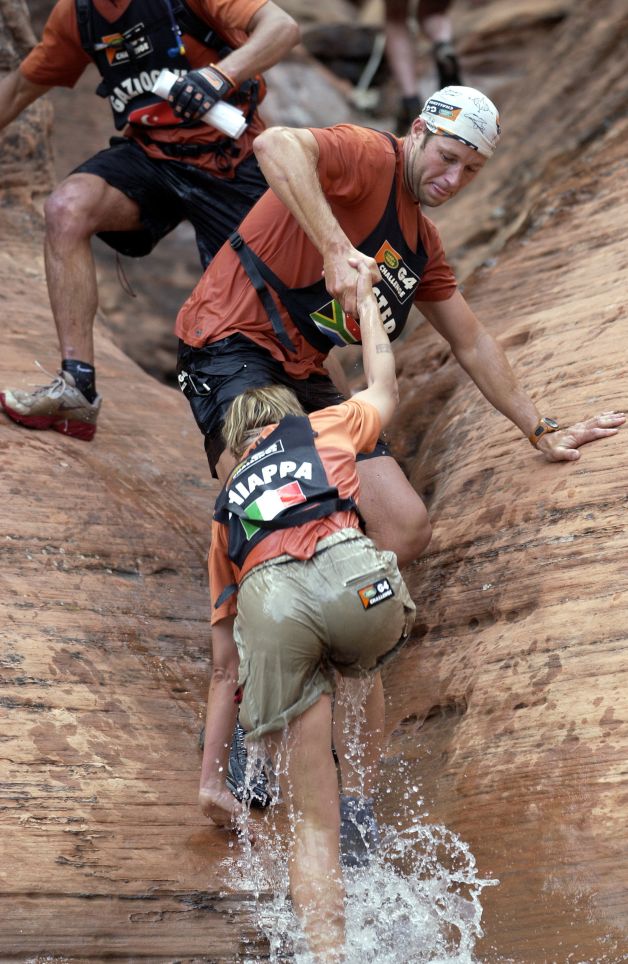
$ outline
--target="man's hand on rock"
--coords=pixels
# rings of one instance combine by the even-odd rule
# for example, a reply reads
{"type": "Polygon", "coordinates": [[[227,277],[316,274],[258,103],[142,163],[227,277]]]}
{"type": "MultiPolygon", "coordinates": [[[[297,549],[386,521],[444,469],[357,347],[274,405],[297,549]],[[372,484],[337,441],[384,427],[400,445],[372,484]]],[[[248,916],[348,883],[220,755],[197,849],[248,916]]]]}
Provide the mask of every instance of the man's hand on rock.
{"type": "Polygon", "coordinates": [[[617,434],[619,427],[627,421],[623,412],[605,412],[563,429],[544,435],[537,444],[538,449],[548,461],[553,462],[580,459],[579,447],[594,440],[617,434]]]}
{"type": "Polygon", "coordinates": [[[174,83],[169,93],[168,100],[172,107],[175,114],[185,121],[193,121],[201,119],[208,110],[234,88],[234,84],[228,76],[215,66],[208,67],[191,71],[174,83]]]}

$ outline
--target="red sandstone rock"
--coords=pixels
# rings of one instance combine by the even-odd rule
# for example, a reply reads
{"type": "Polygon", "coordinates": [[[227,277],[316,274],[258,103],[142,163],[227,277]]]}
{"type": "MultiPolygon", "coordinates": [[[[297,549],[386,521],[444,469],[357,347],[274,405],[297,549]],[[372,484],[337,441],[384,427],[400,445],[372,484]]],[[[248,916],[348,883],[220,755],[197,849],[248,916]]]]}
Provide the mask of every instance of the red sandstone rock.
{"type": "MultiPolygon", "coordinates": [[[[419,604],[419,640],[390,670],[387,681],[393,737],[390,750],[414,756],[431,817],[458,831],[469,843],[481,869],[502,880],[483,895],[485,940],[479,954],[486,961],[624,961],[628,952],[628,789],[625,764],[628,741],[627,593],[624,587],[628,546],[625,523],[627,434],[589,445],[575,464],[547,465],[461,376],[455,389],[455,366],[440,355],[435,384],[451,394],[444,407],[437,387],[424,413],[416,378],[427,379],[421,358],[434,339],[421,330],[409,340],[400,359],[403,419],[395,425],[415,486],[428,492],[435,537],[425,559],[414,567],[408,581],[419,604]],[[412,457],[410,440],[423,434],[419,450],[412,457]]],[[[628,196],[625,189],[627,117],[617,109],[622,94],[613,84],[584,115],[579,109],[561,135],[539,63],[527,84],[537,93],[536,111],[546,110],[548,132],[529,124],[529,140],[520,145],[529,165],[527,192],[523,159],[502,182],[502,197],[512,196],[520,183],[522,222],[493,265],[477,273],[467,291],[472,307],[503,342],[520,377],[544,412],[555,414],[565,424],[602,410],[626,410],[628,395],[625,284],[628,196]]],[[[564,58],[555,85],[563,105],[583,41],[581,12],[560,39],[564,58]]],[[[594,60],[592,44],[603,36],[612,47],[619,31],[616,5],[599,4],[582,56],[594,60]]],[[[508,134],[496,169],[507,167],[508,134]]],[[[593,96],[581,85],[579,104],[593,96]]],[[[488,192],[489,173],[478,189],[488,192]]],[[[608,64],[597,61],[598,76],[608,64]]],[[[603,78],[593,75],[599,93],[603,78]]]]}
{"type": "MultiPolygon", "coordinates": [[[[263,952],[246,903],[231,895],[219,860],[228,853],[225,836],[202,821],[195,804],[199,760],[195,744],[207,685],[208,645],[205,563],[209,513],[213,494],[198,435],[181,396],[148,378],[99,329],[99,387],[106,398],[98,434],[90,445],[0,422],[1,525],[0,672],[2,804],[0,826],[3,909],[0,942],[2,959],[233,960],[244,936],[251,935],[248,953],[263,952]]],[[[419,490],[428,492],[435,536],[427,557],[412,568],[409,579],[419,610],[413,643],[387,674],[391,752],[410,757],[432,819],[459,832],[477,857],[480,871],[502,881],[483,895],[485,940],[478,953],[484,962],[621,962],[627,952],[626,775],[626,534],[624,521],[627,435],[591,444],[576,464],[548,465],[467,385],[435,336],[420,326],[399,357],[402,408],[395,442],[419,490]]],[[[560,30],[556,64],[557,103],[544,85],[549,66],[540,59],[506,100],[504,143],[482,180],[443,212],[442,229],[462,266],[495,257],[466,287],[472,306],[503,341],[523,381],[548,412],[566,421],[606,408],[626,408],[628,391],[623,275],[626,267],[625,88],[620,55],[626,24],[621,0],[579,4],[560,30]]],[[[32,193],[46,186],[35,172],[1,200],[0,289],[4,319],[0,384],[24,385],[38,379],[32,359],[56,366],[43,273],[39,222],[29,206],[32,193]]]]}

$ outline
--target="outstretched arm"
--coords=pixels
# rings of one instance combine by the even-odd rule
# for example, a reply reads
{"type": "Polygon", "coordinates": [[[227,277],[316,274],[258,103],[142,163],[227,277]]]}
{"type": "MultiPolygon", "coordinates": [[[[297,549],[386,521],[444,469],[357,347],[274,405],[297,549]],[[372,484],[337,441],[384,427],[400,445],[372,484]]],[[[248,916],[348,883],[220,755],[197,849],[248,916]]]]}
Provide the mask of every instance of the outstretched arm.
{"type": "MultiPolygon", "coordinates": [[[[420,309],[440,334],[450,343],[454,356],[490,403],[512,421],[527,438],[533,432],[541,416],[549,413],[540,413],[535,404],[519,384],[503,350],[475,316],[460,293],[456,292],[449,300],[443,302],[421,303],[420,309]]],[[[542,437],[536,446],[548,461],[577,460],[580,454],[578,450],[581,445],[596,439],[615,434],[625,421],[624,413],[606,412],[570,427],[542,437]]]]}
{"type": "Polygon", "coordinates": [[[50,87],[37,85],[27,80],[18,68],[5,76],[0,82],[0,131],[22,112],[29,105],[48,91],[50,87]]]}
{"type": "Polygon", "coordinates": [[[323,258],[323,267],[327,291],[338,300],[344,310],[355,317],[357,313],[356,291],[358,263],[365,264],[374,284],[379,278],[379,271],[373,258],[363,254],[354,247],[336,219],[323,192],[318,175],[319,148],[314,135],[308,130],[274,126],[257,137],[254,143],[254,150],[263,173],[272,190],[292,214],[323,258]]]}
{"type": "Polygon", "coordinates": [[[366,400],[379,410],[383,428],[390,422],[398,402],[398,389],[394,357],[388,336],[384,328],[376,299],[373,293],[370,273],[364,264],[358,264],[357,300],[361,334],[363,357],[363,365],[368,388],[353,397],[366,400]]]}
{"type": "Polygon", "coordinates": [[[294,46],[300,40],[300,30],[295,20],[271,0],[267,1],[252,17],[247,28],[248,39],[242,46],[234,50],[219,63],[220,68],[238,84],[278,63],[294,46]]]}

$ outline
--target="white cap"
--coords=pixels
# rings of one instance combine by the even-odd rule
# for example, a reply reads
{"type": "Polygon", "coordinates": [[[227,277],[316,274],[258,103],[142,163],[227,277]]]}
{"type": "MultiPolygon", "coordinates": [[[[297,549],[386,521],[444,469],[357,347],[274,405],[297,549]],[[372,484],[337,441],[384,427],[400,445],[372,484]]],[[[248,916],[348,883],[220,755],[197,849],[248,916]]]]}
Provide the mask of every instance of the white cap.
{"type": "Polygon", "coordinates": [[[427,99],[419,116],[425,123],[430,132],[455,138],[486,157],[492,156],[500,136],[499,114],[494,104],[484,94],[473,88],[462,86],[448,86],[436,92],[427,99]]]}

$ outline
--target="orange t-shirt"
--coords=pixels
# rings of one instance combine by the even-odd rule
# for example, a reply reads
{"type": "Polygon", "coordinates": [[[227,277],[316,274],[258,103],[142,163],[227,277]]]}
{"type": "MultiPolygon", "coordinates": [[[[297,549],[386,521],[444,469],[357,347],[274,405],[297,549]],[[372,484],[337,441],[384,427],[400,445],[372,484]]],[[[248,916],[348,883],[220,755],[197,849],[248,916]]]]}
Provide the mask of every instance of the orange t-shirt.
{"type": "MultiPolygon", "coordinates": [[[[20,69],[27,80],[37,85],[73,87],[92,58],[82,49],[77,21],[75,0],[57,0],[45,26],[42,39],[21,63],[20,69]]],[[[266,0],[187,0],[192,11],[211,26],[215,26],[228,44],[234,48],[240,47],[247,39],[246,29],[255,13],[265,4],[266,0]]],[[[190,143],[208,143],[225,137],[209,124],[203,124],[194,128],[151,128],[151,137],[167,142],[190,143]]],[[[205,47],[189,35],[183,34],[186,56],[193,70],[218,61],[218,52],[205,47]]],[[[253,139],[265,128],[257,112],[237,143],[241,153],[231,161],[234,167],[251,154],[253,139]]],[[[117,20],[132,1],[93,0],[98,12],[111,23],[117,20]]],[[[194,158],[185,157],[185,162],[202,167],[221,177],[233,177],[233,168],[226,174],[217,167],[215,154],[209,152],[194,158]]],[[[148,144],[136,140],[148,155],[162,160],[165,156],[154,143],[148,144]]],[[[133,128],[127,127],[125,135],[135,140],[133,128]]]]}
{"type": "MultiPolygon", "coordinates": [[[[320,540],[343,528],[359,528],[358,516],[353,511],[340,511],[326,517],[291,528],[271,532],[256,545],[248,555],[241,570],[228,558],[228,527],[213,520],[209,564],[210,589],[212,604],[211,624],[237,612],[237,595],[233,594],[216,610],[215,603],[226,586],[239,583],[246,573],[264,561],[286,554],[302,560],[312,557],[320,540]]],[[[359,483],[355,461],[357,452],[372,452],[381,431],[381,420],[378,410],[368,402],[355,398],[336,406],[329,407],[307,416],[316,434],[314,442],[331,485],[336,487],[341,498],[351,497],[358,503],[359,483]]],[[[268,436],[277,426],[272,424],[262,431],[260,438],[268,436]]]]}
{"type": "MultiPolygon", "coordinates": [[[[406,242],[415,250],[419,235],[429,259],[416,290],[415,302],[448,300],[456,290],[455,276],[447,263],[437,229],[424,215],[403,181],[403,144],[400,140],[397,155],[387,137],[368,129],[344,124],[329,128],[311,130],[319,146],[318,176],[325,196],[340,226],[355,246],[364,241],[382,217],[389,195],[393,170],[397,181],[397,214],[406,242]]],[[[238,332],[267,349],[293,377],[304,378],[314,372],[324,373],[322,362],[325,356],[308,342],[295,327],[282,305],[275,299],[288,334],[297,351],[289,353],[275,337],[268,317],[236,254],[227,241],[222,247],[179,312],[175,329],[177,336],[189,345],[199,347],[238,332]]],[[[321,278],[323,258],[289,211],[269,189],[253,207],[238,229],[242,237],[252,249],[289,288],[311,285],[321,278]]]]}

